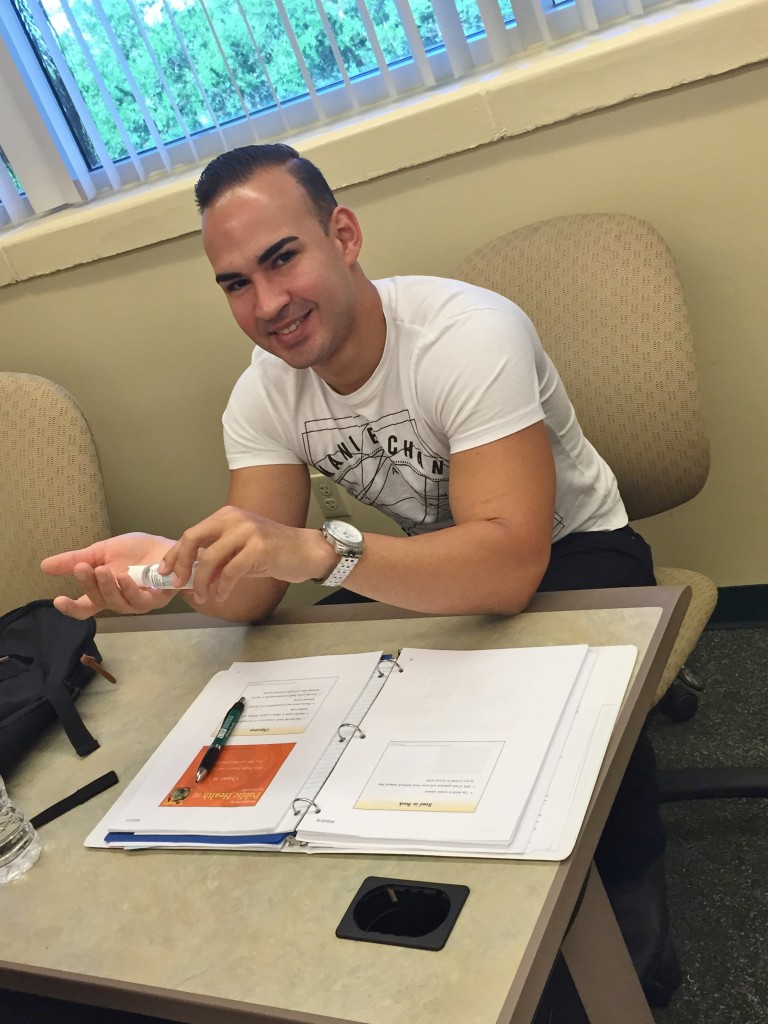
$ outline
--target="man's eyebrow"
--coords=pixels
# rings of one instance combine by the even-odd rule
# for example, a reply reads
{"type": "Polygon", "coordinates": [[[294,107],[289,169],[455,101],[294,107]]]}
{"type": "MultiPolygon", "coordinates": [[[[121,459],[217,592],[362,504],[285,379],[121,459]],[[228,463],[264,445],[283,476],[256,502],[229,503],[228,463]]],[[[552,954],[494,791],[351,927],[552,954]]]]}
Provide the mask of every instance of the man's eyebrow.
{"type": "MultiPolygon", "coordinates": [[[[298,241],[298,236],[285,236],[271,245],[257,257],[257,264],[262,265],[270,259],[280,251],[284,245],[293,242],[298,241]]],[[[223,283],[240,279],[248,275],[246,275],[238,271],[219,273],[215,275],[215,279],[216,283],[223,283]]]]}
{"type": "Polygon", "coordinates": [[[258,265],[262,265],[279,252],[279,251],[285,244],[297,241],[299,236],[287,236],[280,239],[271,245],[258,256],[257,261],[258,265]]]}

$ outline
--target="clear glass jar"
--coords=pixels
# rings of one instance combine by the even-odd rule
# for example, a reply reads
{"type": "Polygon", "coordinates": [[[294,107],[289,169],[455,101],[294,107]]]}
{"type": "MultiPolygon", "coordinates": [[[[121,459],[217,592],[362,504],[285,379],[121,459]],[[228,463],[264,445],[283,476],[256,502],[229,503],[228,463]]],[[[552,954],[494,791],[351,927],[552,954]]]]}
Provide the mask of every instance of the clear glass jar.
{"type": "Polygon", "coordinates": [[[38,835],[26,816],[9,799],[3,780],[0,776],[0,884],[11,881],[22,875],[37,861],[42,849],[38,835]]]}

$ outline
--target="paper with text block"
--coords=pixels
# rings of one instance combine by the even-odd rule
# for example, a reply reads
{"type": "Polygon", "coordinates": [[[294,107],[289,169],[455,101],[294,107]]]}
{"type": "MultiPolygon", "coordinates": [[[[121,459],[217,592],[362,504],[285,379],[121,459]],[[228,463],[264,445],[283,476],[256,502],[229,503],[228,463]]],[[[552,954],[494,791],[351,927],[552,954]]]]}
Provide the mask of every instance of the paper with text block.
{"type": "MultiPolygon", "coordinates": [[[[302,823],[298,834],[306,840],[308,852],[357,852],[551,860],[563,860],[572,851],[587,810],[619,711],[637,660],[637,649],[631,645],[591,648],[582,664],[567,703],[539,769],[524,809],[505,845],[478,836],[463,844],[426,837],[419,841],[388,840],[360,835],[333,836],[322,829],[322,814],[302,823]]],[[[327,786],[323,788],[317,799],[326,805],[327,786]]],[[[545,699],[546,690],[542,686],[537,693],[545,699]]]]}
{"type": "Polygon", "coordinates": [[[304,820],[298,834],[302,840],[333,836],[340,842],[353,837],[382,844],[449,845],[459,850],[464,844],[506,848],[524,810],[563,714],[576,715],[577,703],[570,698],[589,649],[585,644],[573,646],[474,651],[403,650],[397,660],[404,671],[394,672],[363,721],[366,739],[355,739],[318,796],[319,813],[304,820]],[[409,790],[418,802],[429,803],[431,795],[464,784],[472,810],[451,799],[440,809],[407,807],[409,790]]]}
{"type": "MultiPolygon", "coordinates": [[[[342,656],[327,656],[256,663],[241,663],[213,677],[100,825],[107,825],[104,831],[133,833],[234,835],[292,831],[297,821],[291,806],[328,746],[337,729],[364,690],[381,657],[381,652],[342,656]],[[168,798],[178,787],[180,776],[210,742],[226,712],[242,696],[246,697],[245,729],[235,730],[226,743],[231,757],[238,746],[274,745],[278,753],[265,752],[262,762],[277,767],[252,803],[232,805],[226,798],[227,758],[218,760],[208,776],[196,786],[219,794],[218,802],[193,799],[169,804],[168,798]],[[259,730],[258,719],[249,712],[253,706],[264,716],[266,733],[259,730]]],[[[241,767],[240,774],[247,781],[248,775],[241,767]]]]}

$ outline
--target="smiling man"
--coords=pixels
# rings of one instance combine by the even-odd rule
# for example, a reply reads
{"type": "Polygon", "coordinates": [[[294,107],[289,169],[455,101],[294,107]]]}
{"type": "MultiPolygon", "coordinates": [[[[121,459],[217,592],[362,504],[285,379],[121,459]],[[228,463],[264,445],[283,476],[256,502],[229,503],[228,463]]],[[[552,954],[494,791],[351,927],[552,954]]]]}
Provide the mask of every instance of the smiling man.
{"type": "Polygon", "coordinates": [[[204,248],[238,325],[255,344],[296,369],[313,368],[318,375],[340,393],[349,393],[371,374],[382,356],[386,329],[376,288],[364,276],[357,261],[362,239],[358,221],[349,209],[329,204],[333,194],[320,195],[316,207],[302,183],[281,167],[269,167],[218,194],[216,177],[209,168],[198,183],[197,194],[202,211],[204,248]]]}
{"type": "MultiPolygon", "coordinates": [[[[235,320],[254,345],[251,363],[235,385],[222,422],[231,475],[227,506],[185,532],[180,540],[134,533],[48,558],[42,568],[54,574],[74,573],[85,593],[77,600],[59,596],[56,607],[80,619],[104,608],[135,614],[166,605],[173,592],[143,590],[127,575],[127,565],[157,562],[183,584],[198,563],[188,602],[207,614],[253,622],[272,611],[291,582],[341,583],[358,596],[424,612],[516,614],[538,590],[654,585],[652,558],[646,543],[629,526],[613,473],[584,436],[562,383],[526,314],[506,298],[464,283],[429,277],[403,277],[371,282],[360,267],[361,227],[352,210],[338,204],[319,170],[286,145],[248,146],[214,159],[196,185],[205,252],[235,320]],[[400,537],[361,533],[351,524],[327,522],[322,531],[308,529],[309,467],[318,468],[359,499],[387,513],[403,529],[400,537]]],[[[596,856],[646,993],[654,1004],[664,1003],[681,978],[669,936],[662,861],[665,839],[657,808],[653,751],[643,734],[630,764],[596,856]]]]}

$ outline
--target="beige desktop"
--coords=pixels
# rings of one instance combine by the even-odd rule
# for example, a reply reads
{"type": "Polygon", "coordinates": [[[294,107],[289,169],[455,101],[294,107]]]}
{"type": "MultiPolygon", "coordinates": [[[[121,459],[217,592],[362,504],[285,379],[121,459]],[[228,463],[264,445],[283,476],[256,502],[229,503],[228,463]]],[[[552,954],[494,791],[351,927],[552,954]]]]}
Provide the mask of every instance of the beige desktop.
{"type": "Polygon", "coordinates": [[[365,1024],[506,1024],[530,1022],[558,950],[562,950],[592,1024],[651,1024],[652,1020],[591,859],[599,834],[687,606],[689,593],[674,587],[537,595],[527,612],[511,618],[492,616],[444,617],[417,616],[373,604],[300,609],[275,615],[268,625],[232,626],[188,615],[100,620],[97,643],[117,686],[97,677],[84,691],[77,708],[102,746],[91,756],[78,760],[60,729],[54,727],[7,780],[14,799],[30,816],[112,769],[126,786],[210,678],[233,662],[418,647],[462,650],[578,643],[637,645],[638,662],[574,853],[561,863],[438,857],[155,850],[131,851],[85,849],[82,842],[121,792],[117,786],[42,827],[43,854],[32,871],[0,892],[3,923],[0,987],[192,1023],[203,1022],[359,1022],[365,1024]],[[369,875],[470,889],[443,950],[435,951],[337,938],[334,932],[362,883],[369,875]]]}

